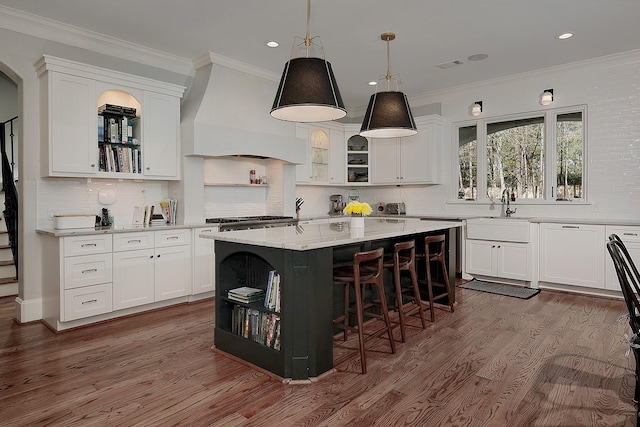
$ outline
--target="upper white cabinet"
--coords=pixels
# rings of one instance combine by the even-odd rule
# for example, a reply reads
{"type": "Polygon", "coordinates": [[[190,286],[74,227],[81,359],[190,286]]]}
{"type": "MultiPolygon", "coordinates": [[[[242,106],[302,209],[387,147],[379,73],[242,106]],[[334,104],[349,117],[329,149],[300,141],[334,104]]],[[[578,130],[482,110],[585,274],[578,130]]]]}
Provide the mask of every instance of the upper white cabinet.
{"type": "Polygon", "coordinates": [[[540,281],[570,285],[575,285],[593,288],[605,289],[605,226],[600,225],[541,223],[539,233],[539,277],[540,281]]]}
{"type": "Polygon", "coordinates": [[[179,131],[180,111],[179,98],[173,96],[160,93],[146,91],[143,98],[144,114],[142,136],[144,152],[143,159],[143,175],[150,178],[177,179],[178,173],[180,151],[180,138],[179,131]]]}
{"type": "Polygon", "coordinates": [[[355,185],[368,185],[370,182],[370,149],[371,145],[368,139],[359,135],[360,125],[345,125],[346,157],[347,183],[352,186],[355,185]]]}
{"type": "Polygon", "coordinates": [[[42,153],[46,153],[42,163],[42,177],[83,177],[179,180],[180,138],[179,134],[180,114],[179,103],[184,91],[184,87],[109,70],[45,55],[35,66],[40,80],[41,112],[42,153]],[[98,107],[105,104],[135,108],[137,117],[132,122],[133,138],[129,141],[110,141],[106,143],[98,141],[99,128],[98,107]],[[105,146],[115,152],[118,162],[117,152],[122,152],[125,159],[131,154],[128,167],[112,171],[105,167],[105,146]],[[133,168],[134,152],[140,166],[133,168]]]}
{"type": "Polygon", "coordinates": [[[296,136],[307,141],[307,149],[306,162],[296,166],[296,182],[306,184],[337,185],[343,185],[345,181],[344,154],[345,150],[344,141],[344,132],[341,125],[324,124],[320,125],[297,123],[296,128],[296,136]]]}
{"type": "Polygon", "coordinates": [[[371,183],[376,184],[436,184],[441,182],[441,149],[444,121],[441,116],[433,115],[416,118],[418,133],[413,136],[403,138],[373,139],[371,145],[371,154],[372,172],[371,183]]]}

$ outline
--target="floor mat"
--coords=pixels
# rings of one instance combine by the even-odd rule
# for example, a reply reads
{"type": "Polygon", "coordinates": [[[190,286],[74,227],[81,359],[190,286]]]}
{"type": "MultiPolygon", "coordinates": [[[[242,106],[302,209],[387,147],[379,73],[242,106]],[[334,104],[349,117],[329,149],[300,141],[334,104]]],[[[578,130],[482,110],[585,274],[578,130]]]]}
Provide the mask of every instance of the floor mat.
{"type": "Polygon", "coordinates": [[[528,299],[538,294],[541,290],[524,287],[515,286],[483,281],[475,279],[458,286],[460,288],[468,289],[485,292],[502,295],[524,299],[528,299]]]}

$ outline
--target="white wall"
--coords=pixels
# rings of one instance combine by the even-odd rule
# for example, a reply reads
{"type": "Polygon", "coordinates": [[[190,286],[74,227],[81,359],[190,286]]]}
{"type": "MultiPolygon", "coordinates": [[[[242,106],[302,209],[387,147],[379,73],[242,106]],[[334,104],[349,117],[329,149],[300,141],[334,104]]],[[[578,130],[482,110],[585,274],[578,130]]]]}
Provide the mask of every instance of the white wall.
{"type": "MultiPolygon", "coordinates": [[[[500,207],[487,204],[457,201],[457,171],[455,153],[457,142],[451,134],[451,123],[472,121],[468,107],[477,100],[483,100],[483,118],[569,106],[587,105],[587,132],[588,170],[586,183],[588,203],[584,205],[551,202],[547,204],[527,205],[520,200],[515,203],[518,210],[516,216],[530,217],[624,219],[640,219],[640,83],[640,50],[622,55],[512,77],[446,91],[420,98],[419,102],[425,104],[441,103],[443,116],[446,120],[443,145],[443,185],[407,187],[380,187],[360,188],[361,200],[369,202],[406,202],[408,214],[446,216],[467,215],[500,215],[500,207]],[[539,96],[547,88],[554,88],[554,102],[546,108],[538,104],[539,96]]],[[[314,202],[306,202],[303,209],[305,216],[324,213],[328,205],[328,194],[346,194],[347,189],[297,186],[297,195],[314,202]]]]}

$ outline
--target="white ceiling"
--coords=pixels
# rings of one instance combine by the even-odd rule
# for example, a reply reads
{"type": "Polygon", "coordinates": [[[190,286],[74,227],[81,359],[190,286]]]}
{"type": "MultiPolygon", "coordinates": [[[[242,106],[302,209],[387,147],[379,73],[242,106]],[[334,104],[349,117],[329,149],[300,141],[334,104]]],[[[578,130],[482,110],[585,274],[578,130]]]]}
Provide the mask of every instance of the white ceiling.
{"type": "MultiPolygon", "coordinates": [[[[438,90],[524,72],[546,68],[640,48],[640,0],[397,0],[393,2],[377,0],[312,0],[311,5],[311,36],[320,36],[327,60],[331,61],[345,104],[349,107],[365,106],[373,90],[366,83],[382,78],[387,68],[386,43],[380,40],[380,34],[387,31],[396,32],[397,38],[391,44],[391,73],[400,75],[403,91],[411,98],[438,90]],[[435,65],[461,59],[465,64],[446,70],[439,69],[435,65]],[[471,54],[488,53],[488,60],[474,62],[466,60],[471,54]],[[569,31],[575,36],[567,40],[558,40],[557,35],[569,31]]],[[[295,36],[304,36],[306,31],[307,1],[301,0],[0,0],[1,5],[86,29],[191,60],[210,52],[230,58],[279,74],[290,55],[295,36]],[[265,47],[266,40],[278,40],[281,45],[276,50],[265,47]]]]}

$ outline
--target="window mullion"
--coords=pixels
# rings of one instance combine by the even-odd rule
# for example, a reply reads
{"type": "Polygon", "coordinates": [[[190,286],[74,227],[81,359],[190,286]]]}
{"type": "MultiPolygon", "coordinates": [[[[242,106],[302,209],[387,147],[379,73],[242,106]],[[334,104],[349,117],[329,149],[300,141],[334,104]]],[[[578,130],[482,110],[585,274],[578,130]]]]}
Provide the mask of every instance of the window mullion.
{"type": "Polygon", "coordinates": [[[544,149],[546,154],[544,163],[545,169],[545,174],[544,178],[545,182],[545,200],[551,201],[555,199],[557,180],[557,151],[556,147],[557,127],[557,114],[548,110],[545,114],[545,134],[544,149]]]}
{"type": "Polygon", "coordinates": [[[487,192],[487,158],[486,154],[487,144],[486,122],[478,120],[477,125],[477,196],[476,200],[485,201],[488,199],[487,192]]]}

